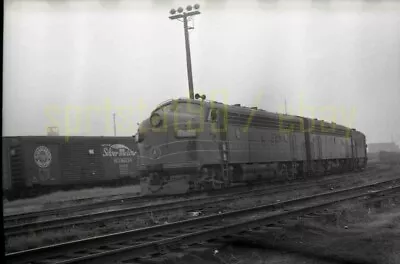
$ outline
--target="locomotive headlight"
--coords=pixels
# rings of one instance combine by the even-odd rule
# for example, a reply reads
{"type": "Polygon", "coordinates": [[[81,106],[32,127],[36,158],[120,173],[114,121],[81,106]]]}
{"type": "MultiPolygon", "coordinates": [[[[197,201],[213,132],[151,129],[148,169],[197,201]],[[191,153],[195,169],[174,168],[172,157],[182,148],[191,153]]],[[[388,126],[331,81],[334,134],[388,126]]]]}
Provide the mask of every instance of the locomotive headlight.
{"type": "Polygon", "coordinates": [[[150,119],[151,125],[154,127],[158,127],[161,123],[162,119],[160,115],[156,113],[152,115],[150,119]]]}

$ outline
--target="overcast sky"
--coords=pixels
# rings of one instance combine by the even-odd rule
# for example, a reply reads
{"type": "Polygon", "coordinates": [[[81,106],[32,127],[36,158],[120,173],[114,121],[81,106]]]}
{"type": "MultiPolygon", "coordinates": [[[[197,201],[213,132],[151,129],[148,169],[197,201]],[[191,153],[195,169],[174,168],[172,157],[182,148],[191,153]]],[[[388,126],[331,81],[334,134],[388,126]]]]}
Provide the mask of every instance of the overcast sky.
{"type": "MultiPolygon", "coordinates": [[[[202,14],[194,18],[195,29],[190,34],[195,92],[206,94],[208,98],[232,104],[236,103],[263,108],[270,111],[283,112],[285,97],[289,114],[303,115],[327,120],[353,127],[366,133],[368,142],[390,141],[391,136],[400,141],[400,5],[389,1],[367,4],[360,2],[351,5],[349,1],[328,1],[323,5],[312,5],[310,0],[293,2],[268,0],[226,1],[198,1],[202,14]]],[[[181,22],[168,20],[169,9],[196,3],[192,1],[149,0],[135,1],[54,1],[8,1],[5,7],[3,82],[3,135],[45,135],[47,126],[58,126],[62,135],[113,135],[112,113],[116,111],[118,136],[130,136],[136,132],[138,122],[148,117],[149,111],[159,103],[170,98],[188,96],[183,27],[181,22]]]]}

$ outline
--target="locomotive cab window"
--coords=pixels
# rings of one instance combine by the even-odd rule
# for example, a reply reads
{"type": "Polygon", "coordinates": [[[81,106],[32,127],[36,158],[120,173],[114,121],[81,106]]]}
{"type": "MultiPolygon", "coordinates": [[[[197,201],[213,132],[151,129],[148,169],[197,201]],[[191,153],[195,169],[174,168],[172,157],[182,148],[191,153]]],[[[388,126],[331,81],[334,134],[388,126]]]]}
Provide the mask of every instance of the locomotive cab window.
{"type": "Polygon", "coordinates": [[[174,107],[172,108],[174,112],[182,114],[188,114],[199,115],[203,114],[204,109],[203,106],[202,106],[198,104],[186,102],[178,102],[180,103],[175,103],[174,107]]]}
{"type": "Polygon", "coordinates": [[[218,118],[218,109],[214,108],[211,108],[209,112],[208,121],[215,122],[217,122],[218,118]]]}
{"type": "Polygon", "coordinates": [[[204,114],[204,109],[202,105],[194,103],[186,102],[173,101],[169,103],[154,110],[153,112],[162,112],[166,113],[166,112],[182,114],[188,114],[199,115],[204,114]]]}
{"type": "Polygon", "coordinates": [[[211,108],[210,107],[208,114],[207,121],[213,123],[218,124],[216,125],[220,128],[218,129],[224,129],[227,125],[227,113],[225,109],[211,108]],[[221,117],[223,118],[221,121],[221,117]]]}

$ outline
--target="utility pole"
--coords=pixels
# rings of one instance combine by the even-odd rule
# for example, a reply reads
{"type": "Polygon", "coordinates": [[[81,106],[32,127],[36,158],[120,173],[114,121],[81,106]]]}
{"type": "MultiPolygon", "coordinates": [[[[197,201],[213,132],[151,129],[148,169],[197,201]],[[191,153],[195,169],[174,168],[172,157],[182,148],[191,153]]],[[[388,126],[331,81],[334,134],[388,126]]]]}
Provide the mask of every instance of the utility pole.
{"type": "Polygon", "coordinates": [[[114,129],[114,136],[116,136],[116,113],[113,113],[113,117],[114,129]]]}
{"type": "Polygon", "coordinates": [[[180,7],[176,10],[171,8],[170,12],[171,16],[169,17],[171,20],[178,19],[180,22],[179,18],[183,18],[184,27],[185,45],[186,50],[187,72],[189,89],[189,93],[190,99],[194,99],[193,77],[192,76],[191,56],[190,51],[189,34],[188,30],[194,28],[192,27],[188,28],[188,19],[186,18],[196,15],[200,14],[201,13],[196,10],[201,7],[197,4],[195,4],[192,8],[191,4],[186,7],[186,11],[184,13],[184,8],[180,7]],[[193,7],[196,11],[192,11],[193,7]],[[176,14],[177,11],[180,14],[176,14]]]}
{"type": "Polygon", "coordinates": [[[286,97],[285,98],[285,113],[287,116],[287,110],[286,97]]]}

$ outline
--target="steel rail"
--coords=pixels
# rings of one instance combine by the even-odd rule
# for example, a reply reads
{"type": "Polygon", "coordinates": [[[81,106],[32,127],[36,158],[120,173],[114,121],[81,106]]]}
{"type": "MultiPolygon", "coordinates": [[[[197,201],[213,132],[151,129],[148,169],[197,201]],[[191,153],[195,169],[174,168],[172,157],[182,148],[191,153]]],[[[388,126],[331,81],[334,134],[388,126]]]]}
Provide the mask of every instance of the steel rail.
{"type": "MultiPolygon", "coordinates": [[[[247,186],[239,185],[232,188],[205,192],[196,192],[188,194],[161,196],[163,197],[155,196],[151,197],[135,196],[127,197],[119,199],[109,200],[88,204],[83,204],[72,206],[45,210],[19,214],[16,214],[5,216],[3,220],[5,228],[16,225],[16,223],[21,223],[32,222],[38,218],[49,216],[57,216],[79,212],[83,212],[111,206],[117,206],[143,203],[156,201],[159,200],[164,200],[168,198],[188,198],[205,195],[209,195],[228,194],[243,190],[250,190],[254,188],[253,186],[247,186]]],[[[353,172],[342,174],[336,174],[321,178],[312,177],[314,181],[338,177],[344,177],[348,176],[352,177],[359,176],[370,173],[372,171],[364,171],[360,172],[353,172]]],[[[275,184],[278,186],[287,183],[284,181],[267,181],[260,184],[275,184]]],[[[301,180],[297,180],[293,182],[301,182],[301,180]]]]}
{"type": "Polygon", "coordinates": [[[218,214],[156,226],[138,229],[65,243],[7,254],[6,261],[12,263],[57,263],[61,264],[72,263],[109,263],[115,260],[124,260],[136,257],[143,257],[149,254],[165,250],[167,246],[178,246],[183,243],[195,243],[201,240],[213,238],[240,231],[246,228],[262,225],[262,223],[306,211],[328,206],[341,201],[368,196],[372,197],[382,193],[396,192],[400,190],[399,179],[394,179],[361,186],[323,193],[286,201],[218,214]],[[371,188],[381,188],[370,192],[371,188]],[[231,220],[233,224],[226,220],[231,220]]]}
{"type": "MultiPolygon", "coordinates": [[[[183,198],[202,195],[210,193],[208,192],[194,192],[189,194],[175,195],[156,196],[146,197],[138,195],[123,197],[117,199],[107,200],[92,203],[88,204],[82,204],[65,207],[35,211],[26,213],[7,215],[4,216],[4,222],[7,227],[11,221],[11,223],[27,221],[32,221],[36,219],[41,217],[52,216],[59,216],[59,215],[86,211],[93,210],[110,206],[119,206],[121,205],[142,203],[151,202],[159,200],[178,198],[183,198]]],[[[238,186],[234,188],[243,188],[243,186],[238,186]]]]}
{"type": "Polygon", "coordinates": [[[121,198],[109,200],[101,201],[89,204],[81,204],[72,206],[50,209],[18,214],[6,215],[4,217],[4,222],[6,226],[9,222],[14,222],[32,221],[36,219],[41,217],[52,216],[56,216],[64,214],[74,213],[80,211],[86,211],[93,210],[110,206],[116,206],[125,205],[128,203],[135,203],[133,204],[151,202],[159,200],[171,199],[178,198],[187,198],[205,195],[211,195],[215,193],[225,192],[229,193],[237,189],[247,189],[252,187],[247,186],[239,185],[228,189],[200,192],[196,192],[181,194],[174,194],[161,196],[141,196],[137,195],[121,198]]]}
{"type": "Polygon", "coordinates": [[[320,179],[316,181],[303,182],[280,186],[280,185],[271,187],[266,189],[257,189],[235,193],[233,197],[232,194],[224,194],[217,196],[195,198],[182,201],[175,201],[145,206],[133,207],[94,213],[47,220],[43,221],[7,226],[4,229],[4,233],[7,237],[12,236],[28,234],[33,232],[53,230],[53,229],[62,228],[84,224],[92,224],[129,217],[144,215],[150,212],[155,213],[166,211],[179,209],[190,210],[196,210],[210,204],[214,204],[224,202],[228,202],[248,197],[253,197],[262,196],[279,192],[285,192],[293,190],[293,188],[299,188],[303,189],[320,185],[331,184],[343,178],[340,177],[338,178],[334,178],[320,179]]]}

